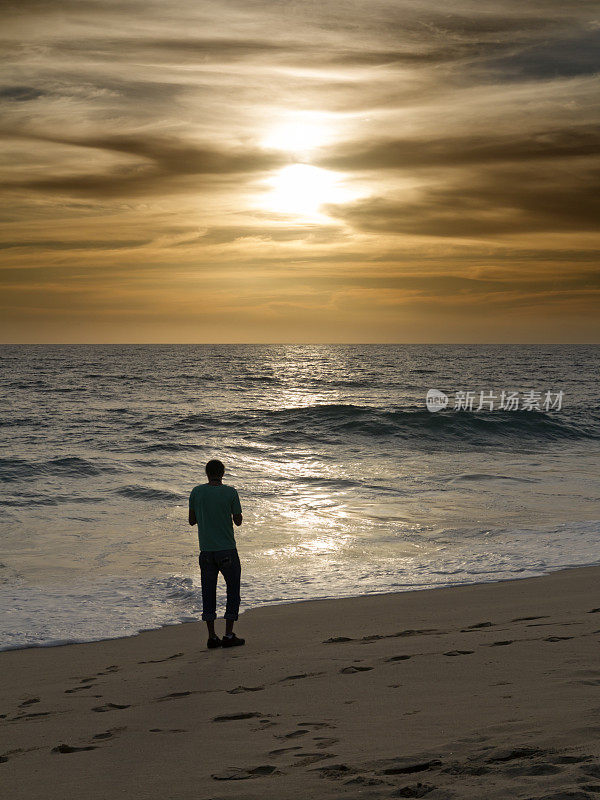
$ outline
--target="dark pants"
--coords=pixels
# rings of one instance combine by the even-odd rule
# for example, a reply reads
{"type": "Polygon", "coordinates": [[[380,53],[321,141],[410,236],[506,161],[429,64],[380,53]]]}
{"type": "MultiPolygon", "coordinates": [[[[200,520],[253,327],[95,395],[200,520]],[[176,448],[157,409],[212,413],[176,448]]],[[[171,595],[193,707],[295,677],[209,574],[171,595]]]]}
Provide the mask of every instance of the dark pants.
{"type": "Polygon", "coordinates": [[[203,606],[202,619],[206,621],[212,621],[216,619],[216,594],[218,575],[220,571],[225,579],[227,590],[227,597],[225,619],[238,620],[240,600],[240,588],[241,566],[237,549],[214,551],[200,551],[199,562],[201,573],[201,579],[203,606]]]}

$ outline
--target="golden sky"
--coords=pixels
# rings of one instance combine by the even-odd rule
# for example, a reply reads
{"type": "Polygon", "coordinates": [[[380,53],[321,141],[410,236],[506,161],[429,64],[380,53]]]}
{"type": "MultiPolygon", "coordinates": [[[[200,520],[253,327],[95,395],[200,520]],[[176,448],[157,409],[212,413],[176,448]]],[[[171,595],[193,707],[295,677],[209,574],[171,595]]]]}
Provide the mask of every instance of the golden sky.
{"type": "Polygon", "coordinates": [[[551,0],[359,0],[168,0],[16,0],[2,4],[0,118],[3,207],[0,224],[1,340],[7,342],[600,342],[598,246],[599,195],[598,59],[600,16],[595,3],[551,0]]]}

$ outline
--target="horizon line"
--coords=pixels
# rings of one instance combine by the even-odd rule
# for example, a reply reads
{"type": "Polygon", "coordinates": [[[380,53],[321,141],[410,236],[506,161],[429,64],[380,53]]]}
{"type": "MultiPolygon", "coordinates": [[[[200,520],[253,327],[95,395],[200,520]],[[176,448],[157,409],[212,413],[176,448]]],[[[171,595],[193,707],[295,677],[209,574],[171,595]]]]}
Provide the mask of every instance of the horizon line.
{"type": "Polygon", "coordinates": [[[525,342],[418,342],[391,342],[387,341],[375,342],[288,342],[284,341],[262,342],[211,342],[204,342],[1,342],[0,346],[15,346],[19,347],[30,346],[210,346],[270,346],[274,345],[287,346],[379,346],[383,345],[394,346],[478,346],[501,345],[524,346],[556,346],[575,345],[596,346],[600,345],[600,341],[589,341],[541,342],[537,341],[525,342]]]}

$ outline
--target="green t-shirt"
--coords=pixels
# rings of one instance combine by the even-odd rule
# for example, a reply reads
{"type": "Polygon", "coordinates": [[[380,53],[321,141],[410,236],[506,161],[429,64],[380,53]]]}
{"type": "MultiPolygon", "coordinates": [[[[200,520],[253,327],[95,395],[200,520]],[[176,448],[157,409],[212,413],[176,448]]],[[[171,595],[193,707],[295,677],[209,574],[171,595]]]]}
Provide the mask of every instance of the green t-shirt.
{"type": "Polygon", "coordinates": [[[199,546],[201,551],[213,551],[237,548],[233,530],[232,514],[242,514],[240,501],[237,490],[232,486],[222,484],[216,485],[206,483],[195,486],[189,497],[189,508],[194,511],[198,527],[199,546]]]}

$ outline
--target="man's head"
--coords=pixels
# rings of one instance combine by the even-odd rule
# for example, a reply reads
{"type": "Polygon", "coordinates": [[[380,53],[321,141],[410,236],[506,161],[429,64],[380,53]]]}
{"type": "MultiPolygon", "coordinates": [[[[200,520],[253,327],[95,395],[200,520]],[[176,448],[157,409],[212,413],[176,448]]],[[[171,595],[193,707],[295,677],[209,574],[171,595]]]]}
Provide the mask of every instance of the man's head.
{"type": "Polygon", "coordinates": [[[214,459],[207,463],[205,468],[207,476],[209,480],[219,480],[223,477],[225,470],[223,463],[220,460],[214,459]]]}

